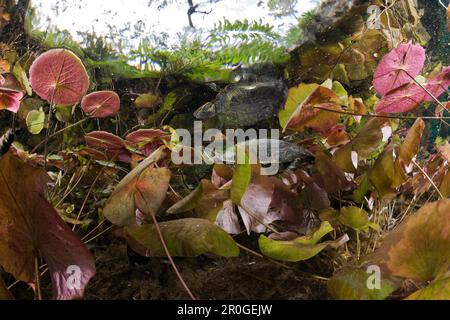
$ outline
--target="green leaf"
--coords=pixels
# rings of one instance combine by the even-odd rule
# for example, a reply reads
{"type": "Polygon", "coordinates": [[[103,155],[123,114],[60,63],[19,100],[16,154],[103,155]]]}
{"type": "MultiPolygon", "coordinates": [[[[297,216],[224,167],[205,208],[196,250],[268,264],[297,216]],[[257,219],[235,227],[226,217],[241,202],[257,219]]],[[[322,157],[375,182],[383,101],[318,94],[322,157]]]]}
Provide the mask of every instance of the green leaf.
{"type": "Polygon", "coordinates": [[[192,210],[197,206],[203,195],[203,183],[200,183],[198,187],[187,196],[176,203],[169,208],[166,212],[169,214],[177,214],[186,212],[192,210]]]}
{"type": "MultiPolygon", "coordinates": [[[[208,220],[196,218],[181,219],[168,221],[159,224],[164,239],[167,245],[171,256],[178,257],[195,257],[207,253],[212,253],[220,256],[231,257],[239,255],[239,249],[231,236],[223,230],[208,220]]],[[[129,245],[133,246],[133,242],[138,243],[137,252],[142,254],[145,249],[145,256],[166,257],[159,237],[156,228],[152,223],[137,227],[127,227],[126,230],[128,234],[132,239],[129,245]]]]}
{"type": "Polygon", "coordinates": [[[450,278],[446,278],[444,279],[436,280],[424,288],[415,292],[406,298],[409,300],[450,300],[450,278]]]}
{"type": "Polygon", "coordinates": [[[321,225],[319,229],[309,235],[299,237],[293,240],[287,241],[274,240],[262,235],[259,237],[259,246],[262,253],[267,256],[276,260],[294,262],[310,259],[312,257],[316,255],[328,246],[336,248],[348,240],[347,235],[335,241],[329,241],[318,243],[319,240],[327,234],[334,230],[329,222],[325,221],[321,225]]]}
{"type": "MultiPolygon", "coordinates": [[[[250,160],[248,156],[244,154],[245,158],[245,164],[237,164],[233,175],[232,182],[232,186],[230,192],[230,197],[234,204],[239,205],[244,194],[250,182],[252,175],[252,168],[250,164],[250,160]]],[[[237,150],[237,159],[239,159],[239,153],[245,151],[241,150],[237,150]]]]}
{"type": "Polygon", "coordinates": [[[358,267],[344,267],[335,273],[329,281],[327,285],[330,293],[335,299],[344,300],[382,300],[386,298],[394,291],[399,287],[390,279],[379,274],[381,278],[379,284],[379,289],[371,283],[371,277],[375,277],[378,275],[358,267]]]}
{"type": "Polygon", "coordinates": [[[296,87],[289,89],[289,93],[284,109],[279,112],[279,117],[281,128],[285,128],[292,114],[297,108],[319,85],[317,84],[309,84],[301,83],[296,87]]]}
{"type": "Polygon", "coordinates": [[[27,75],[25,71],[19,62],[15,64],[13,69],[13,73],[25,89],[27,93],[27,95],[31,96],[32,95],[32,91],[31,86],[28,79],[27,75]]]}
{"type": "Polygon", "coordinates": [[[356,230],[359,231],[367,232],[369,228],[370,224],[368,213],[364,210],[357,207],[351,206],[349,207],[342,207],[339,215],[337,219],[344,225],[356,230]]]}
{"type": "Polygon", "coordinates": [[[33,110],[29,112],[26,118],[26,122],[28,130],[31,134],[35,134],[36,135],[40,133],[43,130],[45,121],[45,114],[42,108],[39,110],[33,110]]]}

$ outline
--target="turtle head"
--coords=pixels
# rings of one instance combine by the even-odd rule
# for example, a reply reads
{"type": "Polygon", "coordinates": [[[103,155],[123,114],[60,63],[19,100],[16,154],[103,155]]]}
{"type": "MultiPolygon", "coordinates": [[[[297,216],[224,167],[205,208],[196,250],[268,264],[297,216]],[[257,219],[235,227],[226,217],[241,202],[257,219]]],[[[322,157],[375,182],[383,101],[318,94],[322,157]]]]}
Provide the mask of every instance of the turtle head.
{"type": "Polygon", "coordinates": [[[195,111],[194,113],[194,117],[201,120],[204,120],[212,118],[215,116],[216,116],[216,109],[214,103],[210,102],[208,102],[206,103],[195,111]]]}

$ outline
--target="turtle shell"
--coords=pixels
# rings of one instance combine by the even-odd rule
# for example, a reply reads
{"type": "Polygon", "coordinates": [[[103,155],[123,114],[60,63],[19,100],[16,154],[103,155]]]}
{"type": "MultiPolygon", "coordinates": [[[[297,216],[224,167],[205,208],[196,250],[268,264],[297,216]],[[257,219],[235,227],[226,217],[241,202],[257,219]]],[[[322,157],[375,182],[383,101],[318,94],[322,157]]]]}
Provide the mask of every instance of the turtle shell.
{"type": "Polygon", "coordinates": [[[267,120],[276,115],[278,111],[285,101],[287,93],[287,87],[280,81],[273,81],[269,82],[262,82],[251,84],[236,84],[228,85],[224,90],[219,93],[214,102],[215,111],[218,123],[222,127],[234,128],[243,127],[248,127],[264,120],[267,120]]]}

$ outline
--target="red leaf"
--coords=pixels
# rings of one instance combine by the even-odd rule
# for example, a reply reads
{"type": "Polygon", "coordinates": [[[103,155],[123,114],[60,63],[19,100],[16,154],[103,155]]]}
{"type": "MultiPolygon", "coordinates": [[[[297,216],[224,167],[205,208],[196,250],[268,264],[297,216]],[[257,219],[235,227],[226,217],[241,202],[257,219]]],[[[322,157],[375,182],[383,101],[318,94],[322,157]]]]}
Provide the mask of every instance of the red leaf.
{"type": "Polygon", "coordinates": [[[390,92],[380,100],[376,106],[376,112],[380,113],[382,112],[387,113],[391,113],[410,112],[416,109],[424,102],[426,93],[424,90],[415,83],[410,83],[402,86],[390,92]]]}
{"type": "MultiPolygon", "coordinates": [[[[435,97],[437,98],[445,92],[447,92],[448,88],[450,85],[450,66],[443,68],[443,70],[436,76],[431,79],[425,84],[425,88],[435,97]]],[[[433,96],[432,98],[429,94],[425,94],[425,101],[430,101],[428,102],[434,101],[433,96]]]]}
{"type": "Polygon", "coordinates": [[[424,65],[425,59],[425,52],[424,48],[418,45],[413,45],[411,42],[407,44],[400,44],[399,46],[383,57],[374,74],[373,84],[376,90],[379,94],[384,95],[393,90],[412,81],[411,77],[416,77],[421,71],[424,65]]]}
{"type": "Polygon", "coordinates": [[[51,103],[58,104],[66,104],[68,105],[78,103],[85,94],[88,88],[89,82],[89,78],[85,69],[80,59],[73,53],[65,49],[54,49],[46,52],[39,56],[33,63],[30,69],[30,82],[33,89],[41,98],[46,100],[51,103]]]}
{"type": "Polygon", "coordinates": [[[85,135],[85,140],[88,146],[99,149],[106,150],[119,150],[124,149],[126,145],[123,139],[111,133],[104,131],[94,131],[85,135]]]}
{"type": "Polygon", "coordinates": [[[11,89],[4,88],[0,88],[0,110],[5,109],[15,113],[19,110],[20,104],[20,100],[21,100],[23,96],[23,92],[11,89]]]}
{"type": "Polygon", "coordinates": [[[90,117],[97,118],[102,118],[107,117],[113,115],[119,111],[120,107],[120,101],[119,97],[115,92],[111,91],[97,91],[89,94],[82,99],[81,106],[82,110],[87,113],[90,117]]]}
{"type": "Polygon", "coordinates": [[[95,272],[94,259],[86,247],[65,223],[44,196],[44,191],[49,178],[45,171],[31,166],[8,152],[7,154],[0,158],[0,204],[0,265],[17,279],[33,285],[35,277],[34,260],[36,252],[40,252],[49,268],[53,286],[54,297],[58,299],[73,299],[82,297],[85,287],[95,272]],[[79,277],[75,278],[69,276],[79,277]]]}
{"type": "Polygon", "coordinates": [[[163,144],[163,140],[170,141],[170,134],[164,131],[156,129],[141,129],[131,133],[127,135],[125,142],[130,146],[137,149],[147,156],[151,154],[163,144]]]}

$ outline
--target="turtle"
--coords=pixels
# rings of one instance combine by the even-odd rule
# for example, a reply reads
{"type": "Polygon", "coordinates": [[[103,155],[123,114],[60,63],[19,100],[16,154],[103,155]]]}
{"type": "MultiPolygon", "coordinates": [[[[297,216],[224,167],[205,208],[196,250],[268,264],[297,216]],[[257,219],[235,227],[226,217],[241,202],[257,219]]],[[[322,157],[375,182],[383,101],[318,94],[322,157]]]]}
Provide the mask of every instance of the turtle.
{"type": "Polygon", "coordinates": [[[251,139],[246,141],[240,142],[224,150],[224,152],[218,152],[213,155],[213,160],[217,162],[232,163],[236,160],[236,149],[235,147],[253,154],[258,157],[257,160],[261,165],[266,166],[275,163],[280,165],[287,170],[294,171],[298,168],[313,163],[315,158],[314,154],[298,144],[276,139],[251,139]]]}
{"type": "Polygon", "coordinates": [[[279,110],[285,102],[287,95],[287,88],[283,81],[275,80],[269,81],[250,83],[247,82],[243,83],[230,84],[220,91],[213,102],[208,102],[194,112],[194,117],[200,120],[205,120],[213,118],[217,119],[217,126],[220,128],[233,128],[250,127],[264,120],[268,120],[277,114],[279,110]]]}

